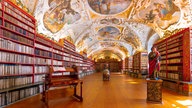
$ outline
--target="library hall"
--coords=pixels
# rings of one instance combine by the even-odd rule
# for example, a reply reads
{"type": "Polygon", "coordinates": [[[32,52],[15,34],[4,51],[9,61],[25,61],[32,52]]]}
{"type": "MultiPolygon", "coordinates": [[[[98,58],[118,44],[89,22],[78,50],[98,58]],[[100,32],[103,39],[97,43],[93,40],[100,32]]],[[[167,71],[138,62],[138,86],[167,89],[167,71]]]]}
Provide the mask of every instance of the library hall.
{"type": "Polygon", "coordinates": [[[192,108],[192,17],[192,0],[0,0],[0,108],[192,108]]]}

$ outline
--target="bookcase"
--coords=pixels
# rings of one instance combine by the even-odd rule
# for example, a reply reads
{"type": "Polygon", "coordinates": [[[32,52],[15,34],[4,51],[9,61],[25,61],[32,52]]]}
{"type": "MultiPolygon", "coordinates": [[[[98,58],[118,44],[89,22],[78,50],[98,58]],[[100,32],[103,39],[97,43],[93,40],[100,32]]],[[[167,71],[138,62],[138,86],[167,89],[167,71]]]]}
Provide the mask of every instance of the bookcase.
{"type": "Polygon", "coordinates": [[[133,70],[133,72],[132,72],[135,77],[139,77],[139,78],[143,76],[148,74],[148,53],[146,52],[136,52],[133,56],[133,62],[132,60],[133,65],[132,63],[133,68],[132,66],[133,70]]]}
{"type": "Polygon", "coordinates": [[[41,82],[36,82],[34,78],[34,72],[35,68],[34,59],[35,54],[34,56],[35,46],[34,48],[35,40],[36,29],[35,26],[36,20],[31,16],[18,7],[8,0],[1,0],[0,3],[0,107],[4,106],[24,98],[27,97],[31,96],[40,92],[40,88],[41,82]]]}
{"type": "Polygon", "coordinates": [[[65,40],[62,45],[47,38],[41,35],[36,33],[36,22],[35,18],[24,11],[8,0],[0,0],[0,107],[2,107],[25,98],[42,92],[43,79],[49,71],[49,67],[51,66],[55,69],[58,70],[69,67],[73,65],[79,66],[80,72],[84,64],[87,68],[86,72],[89,68],[94,70],[94,62],[88,59],[84,60],[83,56],[75,51],[75,45],[65,40]]]}
{"type": "Polygon", "coordinates": [[[165,39],[159,41],[155,43],[160,53],[162,58],[161,63],[161,67],[159,75],[164,81],[163,80],[163,85],[164,87],[182,94],[187,95],[191,95],[192,93],[192,66],[192,61],[191,57],[192,53],[192,35],[191,28],[186,28],[172,35],[165,39]]]}
{"type": "Polygon", "coordinates": [[[70,66],[75,65],[77,66],[77,70],[79,74],[79,76],[80,78],[86,75],[88,75],[94,72],[95,72],[94,61],[93,61],[90,59],[81,54],[76,52],[76,50],[75,52],[76,48],[74,44],[65,39],[61,39],[60,38],[59,43],[63,45],[63,55],[64,67],[72,67],[70,66]]]}
{"type": "Polygon", "coordinates": [[[120,72],[121,70],[122,62],[117,60],[118,59],[111,58],[113,59],[98,59],[97,62],[93,63],[95,64],[95,68],[97,69],[97,72],[103,72],[105,64],[108,64],[108,68],[110,72],[120,72]]]}
{"type": "Polygon", "coordinates": [[[128,69],[127,67],[128,71],[129,72],[133,72],[133,67],[132,69],[133,65],[133,56],[129,56],[128,59],[128,69]]]}
{"type": "Polygon", "coordinates": [[[122,66],[121,68],[124,74],[125,73],[128,71],[128,57],[127,57],[123,60],[122,61],[122,66]]]}
{"type": "Polygon", "coordinates": [[[86,75],[89,75],[95,72],[95,62],[93,60],[86,58],[85,57],[86,62],[85,60],[85,66],[84,64],[83,69],[84,75],[82,76],[86,75]]]}

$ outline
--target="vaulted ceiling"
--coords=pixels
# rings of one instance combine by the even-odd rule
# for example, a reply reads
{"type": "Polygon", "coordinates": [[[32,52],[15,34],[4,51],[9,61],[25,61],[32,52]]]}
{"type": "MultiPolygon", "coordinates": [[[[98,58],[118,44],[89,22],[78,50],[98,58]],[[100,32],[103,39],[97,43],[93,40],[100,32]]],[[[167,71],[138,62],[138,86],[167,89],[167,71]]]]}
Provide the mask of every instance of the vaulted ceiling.
{"type": "Polygon", "coordinates": [[[176,29],[184,28],[188,27],[192,25],[191,18],[192,16],[191,11],[192,5],[190,0],[11,0],[22,7],[27,8],[27,11],[34,15],[37,20],[37,31],[44,34],[49,37],[53,38],[57,41],[62,38],[70,37],[73,41],[76,46],[78,52],[83,51],[87,52],[88,56],[91,56],[95,58],[100,58],[107,55],[115,56],[121,59],[125,58],[127,56],[132,55],[137,51],[148,51],[154,42],[158,39],[163,38],[165,31],[172,31],[176,29]]]}

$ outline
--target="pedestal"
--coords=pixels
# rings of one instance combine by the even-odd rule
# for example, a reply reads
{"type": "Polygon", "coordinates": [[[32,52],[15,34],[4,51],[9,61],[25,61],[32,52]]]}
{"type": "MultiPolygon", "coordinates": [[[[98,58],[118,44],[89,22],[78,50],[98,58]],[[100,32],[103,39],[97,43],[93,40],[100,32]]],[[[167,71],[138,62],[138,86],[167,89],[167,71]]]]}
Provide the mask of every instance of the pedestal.
{"type": "Polygon", "coordinates": [[[158,103],[162,103],[162,84],[163,80],[147,80],[147,102],[158,103]]]}

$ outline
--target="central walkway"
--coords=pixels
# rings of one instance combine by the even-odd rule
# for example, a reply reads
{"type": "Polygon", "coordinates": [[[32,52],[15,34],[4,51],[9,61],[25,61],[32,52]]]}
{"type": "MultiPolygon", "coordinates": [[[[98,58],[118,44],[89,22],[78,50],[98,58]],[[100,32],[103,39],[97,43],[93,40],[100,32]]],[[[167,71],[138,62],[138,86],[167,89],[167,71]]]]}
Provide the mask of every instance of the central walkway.
{"type": "MultiPolygon", "coordinates": [[[[102,78],[102,74],[100,73],[94,73],[94,74],[86,76],[83,79],[84,83],[83,84],[83,102],[79,102],[71,96],[73,93],[73,89],[69,88],[52,90],[49,92],[51,97],[49,101],[48,106],[50,108],[188,108],[192,107],[192,97],[184,96],[165,90],[163,90],[163,103],[161,104],[156,104],[148,103],[146,102],[147,92],[147,85],[145,79],[135,79],[123,74],[119,73],[111,73],[111,77],[110,81],[103,81],[102,78]],[[183,105],[186,104],[185,106],[183,105]]],[[[32,97],[11,105],[6,108],[46,108],[46,105],[40,100],[42,96],[38,95],[33,97],[32,97]]]]}

